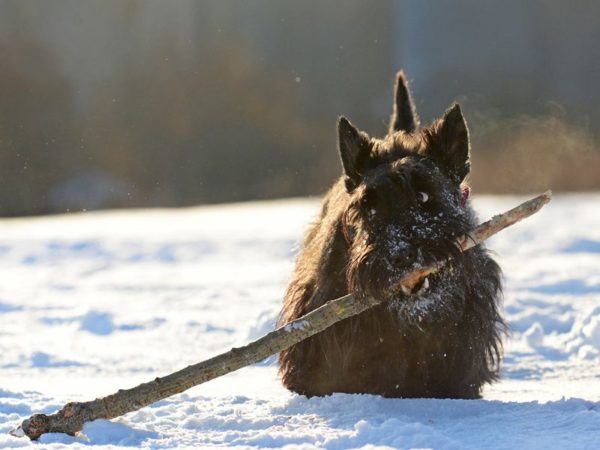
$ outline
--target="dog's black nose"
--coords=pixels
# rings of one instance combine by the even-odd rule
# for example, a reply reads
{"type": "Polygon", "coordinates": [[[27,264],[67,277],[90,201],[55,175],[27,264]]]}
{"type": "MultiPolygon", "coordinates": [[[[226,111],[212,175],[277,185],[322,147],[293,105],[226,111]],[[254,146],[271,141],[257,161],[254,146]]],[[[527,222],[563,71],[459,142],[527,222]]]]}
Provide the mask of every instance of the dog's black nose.
{"type": "Polygon", "coordinates": [[[392,262],[397,266],[405,265],[410,263],[414,261],[418,255],[417,249],[413,247],[408,247],[403,249],[395,251],[391,258],[392,262]]]}

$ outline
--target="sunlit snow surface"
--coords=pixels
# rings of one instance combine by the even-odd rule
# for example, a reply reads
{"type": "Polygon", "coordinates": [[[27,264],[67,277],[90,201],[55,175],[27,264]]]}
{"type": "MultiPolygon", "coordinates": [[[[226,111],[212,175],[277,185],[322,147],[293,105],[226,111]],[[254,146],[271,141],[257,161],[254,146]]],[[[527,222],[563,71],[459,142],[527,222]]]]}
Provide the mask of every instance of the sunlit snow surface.
{"type": "MultiPolygon", "coordinates": [[[[537,216],[501,233],[489,243],[505,271],[505,311],[512,333],[505,346],[502,381],[488,388],[482,401],[384,399],[366,395],[341,395],[309,399],[286,392],[279,384],[273,360],[234,373],[111,422],[99,421],[87,425],[82,438],[50,433],[35,444],[7,433],[34,412],[51,413],[70,400],[87,400],[161,376],[258,337],[272,328],[304,227],[317,213],[318,201],[299,200],[177,210],[93,213],[49,218],[0,220],[0,448],[34,446],[38,448],[128,448],[280,447],[371,448],[600,448],[600,194],[559,196],[537,216]]],[[[482,219],[516,205],[522,198],[482,197],[474,201],[482,219]]]]}

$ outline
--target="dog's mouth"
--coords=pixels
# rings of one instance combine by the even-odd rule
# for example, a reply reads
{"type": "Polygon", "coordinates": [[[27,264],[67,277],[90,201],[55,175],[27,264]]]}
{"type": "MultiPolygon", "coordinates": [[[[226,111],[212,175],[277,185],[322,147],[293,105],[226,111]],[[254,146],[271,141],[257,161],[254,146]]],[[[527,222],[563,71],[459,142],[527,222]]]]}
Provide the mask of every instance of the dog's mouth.
{"type": "Polygon", "coordinates": [[[415,283],[414,284],[398,283],[393,290],[395,296],[417,300],[427,296],[438,288],[440,275],[439,271],[433,271],[428,273],[415,283]]]}
{"type": "Polygon", "coordinates": [[[424,294],[428,292],[430,287],[429,276],[427,276],[411,288],[401,284],[400,288],[401,292],[407,296],[419,296],[424,294]]]}

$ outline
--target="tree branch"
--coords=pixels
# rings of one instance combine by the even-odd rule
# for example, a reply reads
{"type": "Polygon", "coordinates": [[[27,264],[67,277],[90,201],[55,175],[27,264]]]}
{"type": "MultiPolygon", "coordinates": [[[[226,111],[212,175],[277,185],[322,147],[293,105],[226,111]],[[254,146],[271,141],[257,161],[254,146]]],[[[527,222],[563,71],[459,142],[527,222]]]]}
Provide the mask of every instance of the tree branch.
{"type": "MultiPolygon", "coordinates": [[[[66,404],[59,412],[50,415],[36,414],[23,421],[20,427],[10,433],[17,436],[28,436],[32,441],[49,432],[60,432],[73,435],[82,429],[84,423],[98,419],[111,419],[142,408],[155,402],[186,390],[190,388],[262,360],[328,328],[335,323],[362,312],[382,301],[375,299],[357,302],[352,293],[331,301],[300,318],[291,322],[243,347],[236,348],[207,360],[190,366],[164,377],[158,378],[130,389],[120,390],[112,395],[86,402],[74,402],[66,404]]],[[[457,240],[457,244],[463,252],[477,245],[494,234],[540,210],[552,198],[549,191],[478,226],[472,233],[457,240]]],[[[411,289],[425,277],[443,266],[444,262],[440,262],[432,266],[417,269],[403,277],[400,285],[411,289]]]]}

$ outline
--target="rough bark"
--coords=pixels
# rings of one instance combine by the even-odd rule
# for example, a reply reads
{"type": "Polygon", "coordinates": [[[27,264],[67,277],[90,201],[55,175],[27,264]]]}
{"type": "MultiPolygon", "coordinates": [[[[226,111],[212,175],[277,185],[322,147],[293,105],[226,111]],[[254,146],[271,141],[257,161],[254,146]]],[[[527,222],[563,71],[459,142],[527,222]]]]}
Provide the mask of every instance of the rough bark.
{"type": "MultiPolygon", "coordinates": [[[[142,408],[155,402],[264,359],[322,331],[337,322],[360,313],[381,302],[378,300],[357,301],[351,293],[332,301],[243,347],[236,348],[207,360],[190,366],[164,377],[160,377],[130,389],[120,390],[108,396],[90,401],[68,403],[58,412],[50,415],[36,414],[27,419],[12,434],[20,436],[25,435],[34,440],[49,432],[60,432],[73,435],[82,429],[84,423],[98,419],[111,419],[142,408]]],[[[505,213],[495,216],[490,220],[478,226],[472,233],[457,240],[457,244],[463,252],[477,245],[499,231],[539,211],[552,198],[549,191],[505,213]]],[[[418,269],[406,275],[399,284],[410,290],[425,277],[443,266],[443,261],[435,265],[418,269]]]]}

